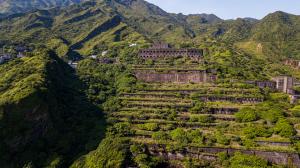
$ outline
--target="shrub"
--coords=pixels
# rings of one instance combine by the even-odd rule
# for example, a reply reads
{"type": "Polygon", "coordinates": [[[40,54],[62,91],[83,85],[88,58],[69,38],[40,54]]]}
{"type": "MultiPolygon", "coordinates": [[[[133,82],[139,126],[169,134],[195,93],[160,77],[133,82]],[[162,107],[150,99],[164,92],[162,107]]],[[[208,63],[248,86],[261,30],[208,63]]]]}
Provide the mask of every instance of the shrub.
{"type": "Polygon", "coordinates": [[[273,133],[271,129],[269,129],[262,125],[257,125],[251,124],[249,125],[243,129],[243,133],[248,139],[252,139],[258,137],[268,137],[272,136],[273,133]]]}
{"type": "Polygon", "coordinates": [[[254,147],[258,146],[257,145],[255,141],[251,139],[245,139],[242,141],[242,145],[246,147],[248,149],[254,147]]]}
{"type": "Polygon", "coordinates": [[[296,132],[293,126],[285,119],[282,119],[282,118],[278,120],[274,128],[274,132],[278,134],[283,137],[289,138],[294,135],[296,134],[296,132]]]}
{"type": "Polygon", "coordinates": [[[134,133],[134,132],[131,128],[129,123],[125,122],[121,123],[117,123],[113,125],[113,126],[108,129],[109,134],[113,135],[126,136],[133,135],[134,133]]]}
{"type": "Polygon", "coordinates": [[[209,134],[205,136],[205,141],[207,146],[212,146],[216,141],[216,140],[215,136],[214,136],[210,134],[209,134]]]}
{"type": "Polygon", "coordinates": [[[230,139],[228,139],[225,135],[218,131],[216,134],[216,137],[217,143],[224,145],[229,145],[230,143],[230,139]]]}
{"type": "Polygon", "coordinates": [[[174,110],[170,110],[166,113],[169,113],[167,115],[167,119],[171,121],[172,121],[176,120],[177,114],[178,113],[174,110]]]}
{"type": "Polygon", "coordinates": [[[204,137],[201,131],[199,130],[191,130],[193,131],[189,131],[187,134],[187,135],[189,142],[200,144],[203,144],[204,138],[204,137]]]}
{"type": "Polygon", "coordinates": [[[216,120],[215,119],[213,116],[209,115],[204,115],[202,116],[191,116],[190,118],[190,122],[195,122],[208,123],[212,123],[216,120]]]}
{"type": "Polygon", "coordinates": [[[165,141],[169,139],[169,138],[168,134],[163,131],[159,131],[152,134],[152,139],[159,141],[165,141]]]}
{"type": "Polygon", "coordinates": [[[283,93],[274,93],[270,94],[270,100],[274,102],[284,102],[289,103],[290,101],[290,99],[288,95],[283,93]]]}
{"type": "Polygon", "coordinates": [[[296,141],[294,144],[294,148],[299,152],[300,152],[300,141],[296,141]]]}
{"type": "Polygon", "coordinates": [[[260,112],[259,110],[260,114],[259,112],[261,118],[266,120],[267,121],[274,123],[275,123],[279,120],[277,119],[284,117],[283,109],[279,107],[274,104],[270,104],[266,103],[265,105],[267,106],[263,107],[264,109],[263,108],[260,112]]]}
{"type": "Polygon", "coordinates": [[[159,125],[156,123],[145,123],[147,124],[142,124],[138,125],[138,129],[139,128],[143,130],[152,131],[157,131],[159,129],[159,125]]]}
{"type": "Polygon", "coordinates": [[[191,116],[190,118],[190,122],[198,122],[199,120],[198,116],[191,116]]]}
{"type": "Polygon", "coordinates": [[[135,163],[139,166],[137,167],[144,168],[151,168],[160,167],[159,165],[163,164],[164,162],[162,158],[157,157],[153,157],[146,154],[138,154],[137,157],[136,155],[134,159],[135,163]]]}
{"type": "Polygon", "coordinates": [[[204,102],[196,101],[191,109],[190,108],[191,113],[199,113],[200,111],[200,113],[204,111],[206,108],[206,106],[204,102]]]}
{"type": "Polygon", "coordinates": [[[300,105],[298,105],[293,108],[289,110],[292,112],[292,113],[294,117],[300,117],[300,105]]]}
{"type": "Polygon", "coordinates": [[[109,99],[103,104],[103,110],[106,112],[114,112],[118,111],[121,107],[121,101],[117,98],[114,97],[109,99]]]}
{"type": "Polygon", "coordinates": [[[217,153],[218,160],[222,163],[225,161],[229,159],[229,157],[227,153],[225,152],[219,152],[221,153],[217,153]]]}
{"type": "Polygon", "coordinates": [[[154,65],[154,61],[150,59],[147,59],[145,62],[146,65],[150,65],[150,66],[154,65]]]}
{"type": "Polygon", "coordinates": [[[175,141],[180,144],[184,145],[188,144],[188,139],[187,134],[182,128],[178,128],[170,132],[171,139],[175,141]]]}
{"type": "Polygon", "coordinates": [[[247,107],[246,108],[242,108],[240,111],[235,114],[235,117],[238,122],[250,122],[255,121],[259,119],[257,113],[254,109],[247,107]]]}
{"type": "Polygon", "coordinates": [[[177,127],[173,124],[166,124],[163,128],[163,130],[172,130],[177,127]]]}
{"type": "Polygon", "coordinates": [[[265,160],[258,157],[254,155],[247,155],[239,153],[235,153],[233,157],[231,157],[229,161],[230,163],[230,168],[263,168],[267,168],[268,166],[268,162],[265,160]]]}
{"type": "Polygon", "coordinates": [[[233,136],[232,139],[232,141],[240,143],[241,141],[241,137],[237,136],[233,136]]]}
{"type": "Polygon", "coordinates": [[[205,123],[212,123],[216,120],[215,119],[212,115],[205,115],[203,116],[199,116],[198,120],[200,121],[198,122],[205,123]]]}
{"type": "Polygon", "coordinates": [[[137,80],[134,75],[126,72],[123,73],[116,77],[117,81],[116,82],[117,90],[119,93],[126,92],[131,92],[133,90],[133,86],[135,85],[137,80]]]}
{"type": "Polygon", "coordinates": [[[144,145],[140,144],[135,144],[130,146],[130,151],[134,156],[142,153],[146,150],[145,149],[144,145]]]}
{"type": "Polygon", "coordinates": [[[91,152],[84,157],[83,157],[72,164],[71,168],[86,167],[100,168],[107,167],[113,167],[117,168],[120,167],[124,167],[127,160],[127,155],[129,148],[128,144],[129,144],[128,140],[125,139],[121,137],[109,136],[108,137],[101,141],[100,145],[98,147],[95,151],[91,152]]]}

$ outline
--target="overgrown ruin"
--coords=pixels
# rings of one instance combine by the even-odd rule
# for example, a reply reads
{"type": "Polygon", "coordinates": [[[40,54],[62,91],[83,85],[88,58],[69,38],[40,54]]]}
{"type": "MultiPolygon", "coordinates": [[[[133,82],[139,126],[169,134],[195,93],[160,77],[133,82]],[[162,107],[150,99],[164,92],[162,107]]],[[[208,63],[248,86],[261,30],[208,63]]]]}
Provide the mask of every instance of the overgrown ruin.
{"type": "Polygon", "coordinates": [[[135,70],[135,74],[137,78],[138,79],[145,82],[149,82],[168,83],[205,83],[214,82],[216,79],[216,75],[210,74],[209,75],[206,71],[200,70],[175,70],[160,72],[156,70],[135,70]]]}
{"type": "MultiPolygon", "coordinates": [[[[210,161],[217,161],[219,153],[225,153],[230,156],[237,152],[249,155],[255,155],[266,160],[271,163],[289,166],[300,167],[300,161],[298,153],[293,148],[293,143],[289,138],[272,135],[268,137],[260,138],[259,137],[250,139],[252,146],[248,146],[243,130],[252,122],[246,123],[240,122],[236,115],[242,110],[254,109],[258,105],[266,102],[266,96],[264,90],[268,90],[272,93],[280,93],[291,94],[295,85],[295,79],[287,76],[280,76],[264,81],[242,81],[226,83],[219,82],[215,71],[206,69],[201,66],[202,55],[202,51],[195,51],[196,54],[190,57],[189,54],[182,54],[181,50],[171,49],[169,45],[161,43],[157,43],[151,49],[141,50],[139,57],[145,62],[138,65],[133,65],[132,69],[141,86],[133,92],[125,92],[120,95],[121,104],[122,108],[109,116],[113,121],[123,123],[129,123],[134,134],[129,137],[134,144],[142,144],[146,146],[148,152],[152,155],[162,157],[167,160],[172,160],[181,161],[187,158],[210,161]],[[188,144],[176,141],[172,136],[172,131],[182,131],[181,134],[188,134],[197,130],[202,133],[196,136],[202,136],[203,139],[195,141],[190,139],[188,144]],[[177,64],[173,62],[184,60],[183,63],[177,64]],[[154,62],[147,63],[150,60],[154,62]]],[[[253,126],[262,124],[258,121],[253,123],[253,126]]],[[[189,135],[182,135],[186,137],[189,135]]]]}
{"type": "Polygon", "coordinates": [[[187,49],[178,49],[170,48],[172,47],[168,44],[162,43],[154,43],[151,48],[147,49],[140,50],[139,54],[139,58],[140,57],[144,59],[154,59],[154,60],[162,58],[168,58],[182,56],[186,56],[190,58],[195,61],[201,61],[202,59],[203,54],[203,50],[195,49],[191,48],[187,49]]]}

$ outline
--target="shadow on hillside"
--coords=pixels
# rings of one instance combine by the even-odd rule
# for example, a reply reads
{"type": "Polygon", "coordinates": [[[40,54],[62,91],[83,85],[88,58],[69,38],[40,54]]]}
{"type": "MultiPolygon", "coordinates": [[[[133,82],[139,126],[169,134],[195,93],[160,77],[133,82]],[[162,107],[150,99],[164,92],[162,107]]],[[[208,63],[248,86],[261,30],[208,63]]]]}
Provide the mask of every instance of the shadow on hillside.
{"type": "MultiPolygon", "coordinates": [[[[60,105],[61,111],[68,111],[68,113],[63,113],[60,117],[55,119],[56,121],[62,118],[61,122],[62,126],[65,125],[70,128],[67,128],[62,130],[63,135],[70,133],[70,136],[63,137],[62,139],[71,144],[69,149],[65,151],[63,149],[61,152],[66,154],[64,160],[66,161],[62,167],[69,167],[75,160],[91,151],[96,149],[101,141],[105,137],[106,123],[105,118],[99,107],[91,103],[84,92],[87,87],[78,77],[73,70],[65,63],[57,57],[53,58],[58,61],[62,69],[57,68],[58,71],[51,75],[54,78],[50,81],[55,81],[55,83],[60,86],[53,86],[57,89],[56,96],[57,101],[60,105]],[[58,74],[63,76],[57,78],[58,74]],[[61,72],[66,72],[66,74],[61,74],[61,72]],[[64,81],[60,81],[60,79],[64,79],[64,81]]],[[[58,126],[57,129],[61,129],[61,126],[58,126]]]]}
{"type": "Polygon", "coordinates": [[[23,167],[24,165],[31,167],[44,167],[50,165],[55,165],[55,167],[68,167],[75,160],[81,156],[91,151],[96,149],[104,137],[106,128],[106,124],[104,116],[100,109],[89,101],[84,91],[86,86],[75,74],[73,69],[54,54],[50,52],[51,61],[48,61],[46,75],[45,73],[46,82],[45,86],[36,90],[33,94],[14,104],[6,104],[0,107],[0,114],[2,115],[0,119],[0,143],[0,161],[1,167],[23,167]]]}

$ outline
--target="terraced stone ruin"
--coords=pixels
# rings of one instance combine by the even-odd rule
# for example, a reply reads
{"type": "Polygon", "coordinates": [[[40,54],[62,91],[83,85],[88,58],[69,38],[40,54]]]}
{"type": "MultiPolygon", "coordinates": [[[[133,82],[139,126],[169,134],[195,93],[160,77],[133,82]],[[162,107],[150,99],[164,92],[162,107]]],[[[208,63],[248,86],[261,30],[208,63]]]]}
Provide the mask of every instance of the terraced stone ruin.
{"type": "Polygon", "coordinates": [[[147,49],[140,50],[139,54],[139,58],[140,57],[144,59],[153,59],[168,58],[182,56],[186,56],[190,58],[195,61],[201,61],[202,59],[203,54],[203,50],[195,49],[191,48],[187,49],[176,49],[172,48],[169,44],[161,43],[154,43],[151,48],[147,49]]]}
{"type": "MultiPolygon", "coordinates": [[[[150,64],[146,64],[133,65],[132,68],[139,82],[139,87],[133,92],[125,92],[120,95],[121,107],[117,112],[110,114],[110,120],[121,124],[128,123],[132,133],[128,136],[135,145],[145,145],[150,154],[154,156],[159,156],[171,162],[180,162],[188,158],[215,162],[218,158],[219,153],[224,153],[231,156],[238,152],[249,155],[255,155],[272,163],[288,166],[300,167],[300,160],[293,143],[292,137],[281,136],[275,132],[268,133],[268,130],[273,128],[274,124],[263,123],[259,120],[259,116],[246,123],[240,121],[239,112],[250,110],[259,108],[272,100],[267,96],[276,96],[282,92],[287,93],[291,88],[292,79],[287,77],[276,77],[269,81],[243,81],[227,83],[218,82],[218,79],[213,70],[206,70],[201,63],[192,62],[194,59],[186,59],[184,64],[177,65],[172,63],[177,59],[169,61],[165,58],[160,59],[149,57],[151,58],[141,56],[145,61],[150,60],[155,60],[150,64]],[[256,128],[265,131],[264,135],[258,134],[253,137],[247,129],[251,129],[254,133],[256,128]],[[266,93],[267,89],[271,93],[266,93]]],[[[299,128],[296,124],[291,128],[300,132],[299,128]]],[[[293,138],[299,136],[298,132],[293,138]]],[[[292,116],[288,120],[293,120],[292,116]]]]}

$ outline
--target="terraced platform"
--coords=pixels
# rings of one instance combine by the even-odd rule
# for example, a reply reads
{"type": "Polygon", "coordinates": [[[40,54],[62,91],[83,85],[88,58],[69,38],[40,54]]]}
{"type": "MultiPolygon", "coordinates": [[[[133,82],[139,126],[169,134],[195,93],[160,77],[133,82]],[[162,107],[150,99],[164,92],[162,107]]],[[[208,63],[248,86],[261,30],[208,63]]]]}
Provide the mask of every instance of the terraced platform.
{"type": "MultiPolygon", "coordinates": [[[[212,160],[216,160],[217,153],[224,152],[231,154],[235,152],[240,152],[248,154],[254,154],[266,159],[272,163],[297,166],[300,165],[300,161],[293,144],[290,139],[275,135],[265,138],[260,137],[250,140],[247,139],[243,132],[249,125],[249,123],[240,123],[236,121],[235,113],[244,108],[249,107],[254,107],[256,104],[264,102],[265,98],[263,91],[253,86],[234,84],[227,85],[221,84],[160,84],[140,83],[143,87],[138,89],[132,93],[122,93],[120,97],[122,108],[110,115],[110,119],[116,122],[123,123],[129,123],[131,129],[134,133],[128,136],[134,143],[147,145],[151,154],[163,157],[170,160],[179,160],[188,157],[199,159],[212,160]],[[176,133],[183,135],[186,139],[181,141],[176,139],[176,133]],[[188,139],[191,135],[195,138],[188,139]]],[[[262,125],[264,121],[259,120],[251,123],[257,125],[262,125]]]]}

